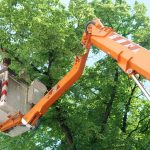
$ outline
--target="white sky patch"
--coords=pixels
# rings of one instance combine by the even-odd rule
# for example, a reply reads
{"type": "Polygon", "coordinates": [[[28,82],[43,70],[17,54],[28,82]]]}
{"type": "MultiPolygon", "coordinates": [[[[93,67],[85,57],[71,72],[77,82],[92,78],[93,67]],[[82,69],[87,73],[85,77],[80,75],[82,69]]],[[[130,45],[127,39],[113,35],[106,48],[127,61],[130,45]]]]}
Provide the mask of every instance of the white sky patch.
{"type": "Polygon", "coordinates": [[[60,0],[61,3],[66,7],[68,7],[70,0],[60,0]]]}
{"type": "Polygon", "coordinates": [[[147,10],[147,15],[150,16],[150,0],[130,0],[126,0],[129,5],[133,6],[135,2],[136,1],[141,2],[139,3],[144,3],[148,11],[147,10]]]}
{"type": "Polygon", "coordinates": [[[15,6],[12,6],[18,10],[24,9],[24,6],[20,4],[17,3],[15,6]]]}
{"type": "MultiPolygon", "coordinates": [[[[126,0],[129,5],[133,6],[135,2],[136,1],[141,2],[139,3],[144,3],[146,5],[148,12],[147,10],[147,15],[149,15],[150,17],[150,0],[130,0],[126,0]]],[[[64,6],[68,7],[70,0],[60,0],[64,5],[64,6]]],[[[92,0],[88,0],[88,2],[92,2],[92,0]]],[[[0,1],[1,1],[2,0],[0,0],[0,1]]]]}
{"type": "Polygon", "coordinates": [[[102,51],[101,50],[96,54],[93,53],[92,50],[90,50],[88,58],[86,64],[86,66],[91,67],[92,66],[98,61],[103,58],[104,58],[105,55],[106,57],[106,54],[102,51]]]}

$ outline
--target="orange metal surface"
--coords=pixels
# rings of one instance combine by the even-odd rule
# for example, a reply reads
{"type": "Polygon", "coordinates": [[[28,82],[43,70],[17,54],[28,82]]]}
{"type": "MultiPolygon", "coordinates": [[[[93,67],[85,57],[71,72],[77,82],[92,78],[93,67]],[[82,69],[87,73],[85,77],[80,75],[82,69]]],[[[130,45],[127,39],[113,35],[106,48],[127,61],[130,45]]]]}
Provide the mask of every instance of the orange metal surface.
{"type": "Polygon", "coordinates": [[[67,73],[66,76],[65,76],[42,98],[26,115],[24,115],[23,119],[27,121],[26,122],[32,125],[36,122],[33,120],[36,120],[47,111],[50,106],[71,86],[72,86],[73,83],[78,80],[78,79],[81,75],[85,66],[86,61],[89,51],[88,49],[87,52],[81,56],[80,57],[76,57],[73,67],[70,72],[67,73]]]}
{"type": "Polygon", "coordinates": [[[90,33],[90,40],[91,44],[100,49],[109,55],[116,60],[118,64],[126,73],[131,72],[137,73],[150,80],[150,68],[149,64],[150,58],[150,51],[149,51],[135,43],[118,34],[110,28],[108,27],[103,27],[103,25],[102,24],[96,25],[99,23],[99,19],[95,19],[97,20],[92,21],[92,22],[87,28],[87,32],[84,33],[82,40],[83,46],[86,41],[87,35],[88,37],[90,33]],[[93,25],[93,22],[95,21],[95,25],[93,25]]]}
{"type": "Polygon", "coordinates": [[[22,114],[18,113],[16,113],[16,114],[12,116],[7,120],[1,124],[0,125],[0,130],[1,132],[6,131],[15,126],[20,125],[21,125],[21,120],[23,116],[22,114]]]}
{"type": "MultiPolygon", "coordinates": [[[[0,131],[6,131],[11,128],[17,125],[21,125],[22,124],[21,122],[22,118],[28,123],[31,125],[34,125],[41,115],[43,115],[56,100],[71,86],[72,86],[73,83],[78,80],[78,79],[82,74],[83,70],[85,66],[86,60],[89,52],[89,48],[88,48],[85,54],[84,54],[80,56],[76,56],[73,67],[72,67],[71,71],[66,74],[51,90],[40,100],[39,101],[28,113],[23,116],[24,115],[18,115],[13,116],[13,119],[11,118],[4,122],[5,123],[0,124],[0,131]]],[[[88,42],[87,44],[89,44],[88,42]]],[[[89,46],[90,48],[90,45],[89,46]]]]}
{"type": "MultiPolygon", "coordinates": [[[[46,112],[49,108],[66,90],[70,88],[74,82],[78,80],[78,79],[81,75],[85,66],[85,64],[89,51],[91,45],[93,45],[98,48],[102,50],[116,60],[118,64],[125,72],[129,74],[132,73],[138,73],[146,78],[150,80],[150,68],[149,64],[150,58],[150,51],[147,50],[142,47],[123,37],[115,32],[112,28],[106,27],[103,26],[99,19],[94,19],[92,22],[87,25],[87,28],[84,33],[82,38],[82,42],[83,46],[87,49],[86,53],[78,57],[76,57],[74,64],[70,72],[69,72],[41,99],[28,113],[23,116],[23,119],[29,124],[33,126],[38,119],[38,118],[46,112]]],[[[10,122],[3,124],[3,129],[1,125],[0,124],[0,129],[1,131],[5,131],[9,127],[13,127],[12,120],[10,124],[10,122]]],[[[21,123],[20,117],[14,122],[14,126],[21,123]]]]}

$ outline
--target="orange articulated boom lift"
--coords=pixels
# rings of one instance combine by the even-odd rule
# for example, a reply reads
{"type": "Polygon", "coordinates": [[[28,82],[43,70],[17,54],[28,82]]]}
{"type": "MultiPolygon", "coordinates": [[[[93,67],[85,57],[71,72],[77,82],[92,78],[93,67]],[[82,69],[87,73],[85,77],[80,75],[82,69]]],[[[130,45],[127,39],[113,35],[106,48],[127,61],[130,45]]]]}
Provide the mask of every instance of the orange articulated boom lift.
{"type": "Polygon", "coordinates": [[[92,45],[102,50],[116,60],[118,65],[122,68],[122,70],[132,77],[137,84],[143,92],[149,101],[150,97],[148,93],[136,78],[134,74],[139,74],[146,78],[150,80],[150,66],[148,65],[150,62],[150,51],[149,51],[116,33],[112,28],[103,26],[99,19],[94,19],[90,22],[89,22],[84,33],[82,38],[82,42],[83,46],[87,49],[85,53],[83,55],[79,56],[76,57],[74,64],[71,70],[42,98],[40,99],[38,103],[25,114],[24,115],[19,113],[18,113],[11,117],[0,125],[0,131],[8,133],[7,132],[14,129],[17,126],[25,126],[29,128],[32,128],[40,117],[47,112],[47,111],[52,104],[67,90],[71,87],[74,82],[78,80],[78,79],[82,74],[88,55],[90,48],[92,45]]]}

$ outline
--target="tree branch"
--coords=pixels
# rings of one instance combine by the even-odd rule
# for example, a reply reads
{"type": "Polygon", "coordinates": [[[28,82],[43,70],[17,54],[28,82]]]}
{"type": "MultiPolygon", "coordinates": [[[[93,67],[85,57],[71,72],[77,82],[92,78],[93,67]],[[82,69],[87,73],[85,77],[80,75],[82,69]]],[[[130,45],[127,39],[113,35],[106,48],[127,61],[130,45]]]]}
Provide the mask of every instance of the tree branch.
{"type": "Polygon", "coordinates": [[[149,117],[149,115],[140,120],[139,121],[135,129],[130,132],[127,137],[128,139],[133,133],[133,132],[137,131],[139,127],[140,123],[149,117]]]}
{"type": "Polygon", "coordinates": [[[118,70],[118,69],[117,67],[115,71],[114,82],[115,83],[112,87],[112,92],[111,93],[109,102],[107,104],[106,108],[102,121],[101,132],[103,133],[105,130],[105,126],[107,123],[109,117],[112,109],[113,101],[115,100],[117,89],[117,84],[119,75],[118,70]]]}
{"type": "Polygon", "coordinates": [[[74,144],[73,137],[70,129],[65,122],[66,119],[65,118],[62,114],[63,112],[61,111],[63,111],[61,107],[58,105],[55,107],[58,114],[57,117],[57,119],[62,129],[62,130],[64,133],[66,137],[68,145],[71,147],[72,147],[73,150],[76,150],[76,148],[74,144]]]}
{"type": "MultiPolygon", "coordinates": [[[[39,69],[32,63],[30,64],[33,70],[39,73],[43,74],[47,76],[49,74],[46,72],[44,72],[39,69]]],[[[16,61],[22,65],[25,63],[18,57],[17,57],[13,55],[15,54],[11,53],[11,58],[12,56],[15,60],[16,61]]],[[[1,43],[1,50],[2,52],[6,52],[6,53],[10,54],[10,53],[5,47],[4,49],[1,43]]],[[[14,51],[16,51],[17,48],[13,50],[14,51]]]]}
{"type": "Polygon", "coordinates": [[[126,132],[127,124],[127,113],[129,112],[131,101],[133,97],[135,91],[137,87],[137,85],[135,84],[131,91],[130,97],[129,98],[125,106],[125,110],[122,121],[122,129],[121,127],[122,132],[126,133],[124,132],[126,132]]]}

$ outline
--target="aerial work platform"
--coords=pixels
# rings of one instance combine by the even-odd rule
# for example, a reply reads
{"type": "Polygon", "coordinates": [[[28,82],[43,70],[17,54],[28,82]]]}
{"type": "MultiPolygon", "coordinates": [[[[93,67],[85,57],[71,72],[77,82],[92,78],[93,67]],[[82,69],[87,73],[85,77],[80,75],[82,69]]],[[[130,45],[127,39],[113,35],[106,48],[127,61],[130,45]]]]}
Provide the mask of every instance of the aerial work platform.
{"type": "MultiPolygon", "coordinates": [[[[3,123],[10,118],[16,116],[16,118],[18,114],[25,114],[37,103],[40,98],[44,96],[44,94],[47,90],[46,86],[43,84],[38,80],[34,80],[31,84],[30,86],[29,86],[21,81],[16,79],[15,78],[14,76],[10,75],[8,75],[8,71],[7,71],[1,75],[2,81],[2,87],[0,103],[0,124],[3,123]]],[[[8,130],[6,134],[13,137],[23,133],[31,129],[25,126],[16,126],[18,127],[14,127],[9,130],[8,130]]]]}
{"type": "Polygon", "coordinates": [[[53,87],[48,91],[46,95],[43,94],[46,92],[46,88],[39,80],[34,80],[30,86],[27,85],[17,80],[13,76],[8,76],[8,72],[6,71],[3,78],[2,85],[2,93],[0,101],[0,112],[2,117],[0,117],[0,131],[6,133],[11,136],[15,136],[27,131],[32,128],[34,128],[39,118],[46,113],[51,106],[78,80],[82,73],[85,67],[85,64],[92,45],[102,50],[113,58],[120,67],[128,76],[132,78],[139,87],[147,99],[150,101],[150,95],[141,83],[136,76],[138,74],[142,76],[146,79],[150,80],[150,69],[149,65],[150,59],[150,51],[149,51],[137,44],[129,40],[115,32],[112,28],[104,26],[99,19],[96,18],[87,24],[85,31],[83,34],[81,43],[85,49],[82,55],[76,57],[73,65],[70,71],[53,87]]]}

